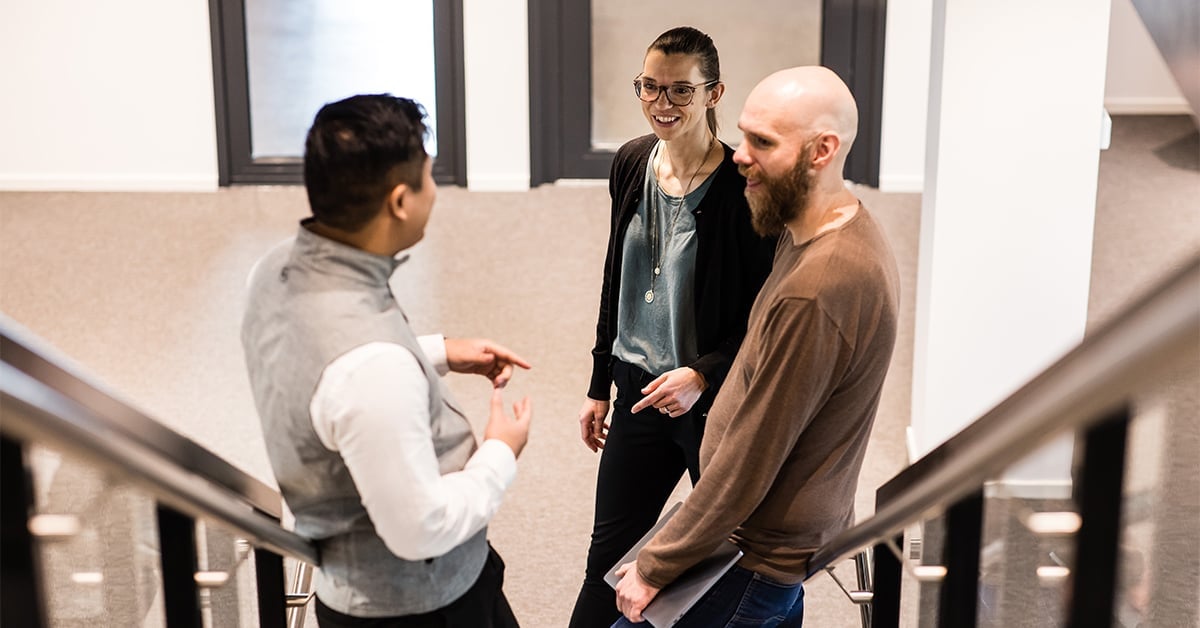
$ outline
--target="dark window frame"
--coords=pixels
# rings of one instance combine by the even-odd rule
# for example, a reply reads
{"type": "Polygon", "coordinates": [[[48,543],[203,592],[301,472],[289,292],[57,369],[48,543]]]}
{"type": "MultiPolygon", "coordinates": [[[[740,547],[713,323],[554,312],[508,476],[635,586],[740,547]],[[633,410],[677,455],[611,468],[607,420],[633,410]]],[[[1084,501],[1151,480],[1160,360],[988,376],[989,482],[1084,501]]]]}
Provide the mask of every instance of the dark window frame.
{"type": "MultiPolygon", "coordinates": [[[[529,0],[531,186],[564,178],[607,178],[614,152],[594,149],[591,144],[591,99],[567,98],[568,94],[591,94],[591,0],[529,0]],[[566,115],[563,103],[571,102],[571,115],[566,115]]],[[[846,178],[878,188],[879,177],[886,0],[823,0],[821,63],[838,73],[847,83],[857,99],[860,111],[860,126],[857,140],[847,159],[846,178]]]]}
{"type": "MultiPolygon", "coordinates": [[[[245,0],[209,0],[214,74],[219,185],[262,184],[302,184],[302,159],[298,157],[274,158],[254,158],[252,152],[245,16],[245,0]]],[[[433,0],[434,16],[435,75],[437,104],[436,135],[438,158],[434,161],[433,176],[439,184],[466,185],[465,107],[462,0],[433,0]]]]}
{"type": "Polygon", "coordinates": [[[531,148],[531,186],[551,182],[560,178],[608,178],[613,152],[593,149],[591,145],[592,91],[591,47],[591,0],[529,0],[529,17],[531,148]],[[565,115],[563,103],[571,103],[571,115],[565,115]],[[588,94],[587,98],[579,99],[577,94],[588,94]],[[574,42],[569,47],[563,42],[574,42]]]}
{"type": "Polygon", "coordinates": [[[859,127],[857,139],[847,158],[844,178],[876,188],[879,184],[882,102],[887,0],[823,0],[821,64],[835,71],[847,84],[857,100],[859,111],[859,127]]]}

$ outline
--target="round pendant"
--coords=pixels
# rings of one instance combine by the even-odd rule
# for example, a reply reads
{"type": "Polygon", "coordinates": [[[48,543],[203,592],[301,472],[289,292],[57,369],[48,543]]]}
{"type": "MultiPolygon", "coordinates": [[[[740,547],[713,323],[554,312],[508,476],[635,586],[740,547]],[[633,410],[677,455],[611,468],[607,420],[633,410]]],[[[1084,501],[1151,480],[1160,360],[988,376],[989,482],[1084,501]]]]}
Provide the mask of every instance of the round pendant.
{"type": "Polygon", "coordinates": [[[653,290],[646,290],[644,297],[646,303],[652,303],[654,296],[653,290]]]}

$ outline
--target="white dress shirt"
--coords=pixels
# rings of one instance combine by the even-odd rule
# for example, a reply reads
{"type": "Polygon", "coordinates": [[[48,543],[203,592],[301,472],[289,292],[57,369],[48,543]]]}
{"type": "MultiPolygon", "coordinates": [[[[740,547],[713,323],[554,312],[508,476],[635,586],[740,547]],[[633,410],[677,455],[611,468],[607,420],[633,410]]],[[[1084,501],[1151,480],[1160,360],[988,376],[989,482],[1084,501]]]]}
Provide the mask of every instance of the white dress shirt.
{"type": "MultiPolygon", "coordinates": [[[[490,522],[517,470],[514,452],[503,442],[492,438],[481,444],[462,470],[441,475],[433,445],[429,409],[429,383],[415,355],[401,344],[374,342],[354,348],[325,367],[310,404],[313,428],[324,446],[342,456],[378,535],[392,552],[405,560],[420,560],[441,556],[474,535],[490,522]]],[[[441,335],[419,337],[420,347],[441,374],[448,372],[444,339],[441,335]]]]}

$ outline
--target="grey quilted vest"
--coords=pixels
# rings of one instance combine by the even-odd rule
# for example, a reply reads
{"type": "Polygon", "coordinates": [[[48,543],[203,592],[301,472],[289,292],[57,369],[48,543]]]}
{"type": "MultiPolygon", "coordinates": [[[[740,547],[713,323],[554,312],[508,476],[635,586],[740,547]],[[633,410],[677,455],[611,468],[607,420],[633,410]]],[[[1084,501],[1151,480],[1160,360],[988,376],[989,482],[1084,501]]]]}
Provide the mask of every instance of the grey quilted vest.
{"type": "Polygon", "coordinates": [[[445,555],[426,561],[406,561],[391,553],[376,533],[341,455],[324,448],[313,429],[309,409],[312,395],[327,364],[360,345],[380,341],[400,344],[416,355],[429,381],[429,415],[441,474],[461,470],[477,447],[470,424],[450,400],[442,380],[421,349],[387,283],[399,262],[323,238],[301,227],[295,240],[275,248],[259,262],[251,279],[242,332],[242,341],[254,396],[271,464],[282,494],[295,517],[295,532],[316,541],[322,559],[315,590],[324,604],[337,611],[358,617],[378,617],[424,613],[447,605],[467,591],[480,574],[487,555],[486,528],[445,555]]]}

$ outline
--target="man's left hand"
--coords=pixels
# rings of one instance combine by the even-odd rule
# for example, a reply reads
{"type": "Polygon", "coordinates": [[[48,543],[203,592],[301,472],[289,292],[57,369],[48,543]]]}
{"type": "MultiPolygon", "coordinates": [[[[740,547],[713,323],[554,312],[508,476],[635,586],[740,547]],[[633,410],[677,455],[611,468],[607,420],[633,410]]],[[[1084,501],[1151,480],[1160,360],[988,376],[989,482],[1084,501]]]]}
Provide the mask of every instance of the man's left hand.
{"type": "Polygon", "coordinates": [[[455,339],[445,338],[447,362],[450,370],[459,373],[483,375],[491,381],[494,388],[503,388],[511,378],[514,365],[527,369],[532,368],[528,362],[510,350],[487,339],[455,339]]]}
{"type": "Polygon", "coordinates": [[[621,565],[616,574],[620,579],[616,586],[617,602],[617,607],[630,622],[637,623],[644,621],[642,617],[642,612],[651,601],[656,597],[660,590],[644,582],[637,570],[637,561],[621,565]]]}

